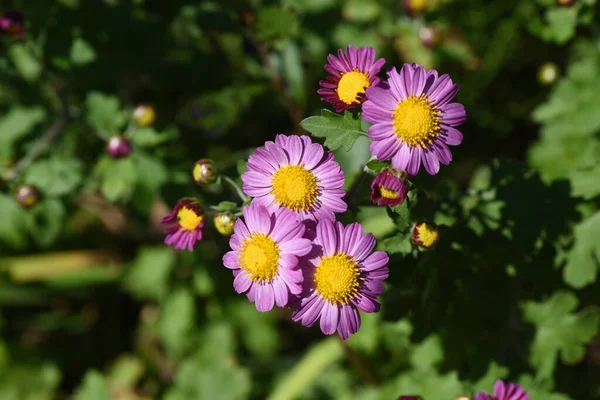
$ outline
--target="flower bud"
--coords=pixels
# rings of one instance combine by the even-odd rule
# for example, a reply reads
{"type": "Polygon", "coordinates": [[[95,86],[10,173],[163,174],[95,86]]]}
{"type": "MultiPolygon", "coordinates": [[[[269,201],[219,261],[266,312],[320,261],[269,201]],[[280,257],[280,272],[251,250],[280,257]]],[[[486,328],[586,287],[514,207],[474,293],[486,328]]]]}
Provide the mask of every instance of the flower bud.
{"type": "Polygon", "coordinates": [[[422,397],[418,396],[401,396],[396,400],[423,400],[422,397]]]}
{"type": "Polygon", "coordinates": [[[207,159],[199,159],[194,165],[192,173],[194,181],[198,184],[209,184],[215,182],[217,177],[217,173],[215,165],[213,160],[207,159]]]}
{"type": "Polygon", "coordinates": [[[467,395],[459,395],[455,397],[454,400],[471,400],[471,397],[467,395]]]}
{"type": "Polygon", "coordinates": [[[140,126],[144,127],[149,126],[153,124],[156,118],[156,114],[154,109],[152,106],[143,104],[136,107],[133,112],[133,117],[136,123],[140,126]]]}
{"type": "Polygon", "coordinates": [[[230,236],[233,234],[235,221],[236,219],[234,215],[231,212],[227,211],[225,212],[220,212],[216,214],[213,220],[216,228],[218,232],[224,236],[230,236]]]}
{"type": "Polygon", "coordinates": [[[24,185],[17,190],[16,197],[17,202],[24,208],[31,208],[37,204],[39,200],[40,195],[36,188],[30,185],[24,185]]]}
{"type": "Polygon", "coordinates": [[[568,7],[572,6],[575,2],[575,0],[556,0],[556,4],[559,6],[566,7],[568,7]]]}
{"type": "Polygon", "coordinates": [[[416,224],[412,232],[412,239],[413,243],[421,247],[427,248],[431,248],[438,242],[439,238],[439,232],[437,228],[434,224],[430,223],[421,222],[416,224]]]}
{"type": "Polygon", "coordinates": [[[106,150],[109,156],[115,159],[123,158],[128,156],[131,152],[131,145],[128,140],[120,136],[116,135],[110,138],[107,143],[106,150]]]}
{"type": "Polygon", "coordinates": [[[24,23],[22,15],[19,12],[9,11],[0,16],[0,33],[7,34],[14,37],[19,37],[24,35],[25,31],[24,23]]]}
{"type": "Polygon", "coordinates": [[[538,71],[538,81],[543,85],[550,85],[555,82],[559,75],[559,70],[555,63],[550,62],[546,62],[540,67],[538,71]]]}
{"type": "Polygon", "coordinates": [[[406,8],[409,13],[414,14],[422,12],[427,6],[428,4],[428,0],[403,0],[403,2],[406,8]]]}
{"type": "Polygon", "coordinates": [[[425,47],[431,48],[435,46],[439,43],[440,37],[440,33],[436,28],[429,26],[423,26],[419,31],[418,35],[421,42],[425,47]]]}
{"type": "Polygon", "coordinates": [[[402,203],[405,199],[408,192],[408,184],[405,178],[406,174],[399,170],[389,168],[385,168],[375,177],[371,185],[371,199],[375,205],[380,206],[388,205],[392,207],[402,203]]]}

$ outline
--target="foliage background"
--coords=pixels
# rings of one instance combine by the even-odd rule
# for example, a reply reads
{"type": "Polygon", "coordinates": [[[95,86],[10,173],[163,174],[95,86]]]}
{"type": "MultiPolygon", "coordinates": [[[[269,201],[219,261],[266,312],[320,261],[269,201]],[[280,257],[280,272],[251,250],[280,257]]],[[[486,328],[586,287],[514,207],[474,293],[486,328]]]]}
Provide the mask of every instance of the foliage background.
{"type": "MultiPolygon", "coordinates": [[[[553,0],[429,0],[426,9],[412,16],[401,2],[388,0],[172,1],[148,0],[16,0],[2,2],[3,10],[18,10],[25,17],[27,32],[23,38],[2,37],[0,63],[0,160],[3,183],[0,195],[0,394],[1,400],[76,399],[393,399],[402,394],[421,394],[428,400],[449,399],[478,390],[490,390],[496,378],[523,382],[534,400],[599,399],[600,391],[599,297],[597,271],[600,258],[600,29],[597,0],[576,0],[572,7],[558,7],[553,0]],[[455,161],[438,175],[415,177],[410,206],[388,211],[367,206],[368,181],[360,185],[347,220],[357,219],[379,238],[380,247],[391,253],[390,275],[380,314],[364,315],[361,331],[346,342],[291,323],[286,309],[262,314],[232,289],[232,276],[220,263],[228,242],[208,223],[205,239],[194,253],[177,253],[164,246],[159,220],[182,196],[199,195],[206,206],[236,197],[218,184],[201,189],[191,183],[191,163],[206,156],[215,159],[221,172],[236,178],[251,150],[278,133],[302,133],[299,121],[328,107],[315,95],[327,54],[349,44],[371,46],[393,66],[414,61],[449,74],[462,86],[458,98],[468,109],[463,144],[453,151],[455,161]],[[442,239],[433,251],[417,251],[406,238],[411,223],[425,219],[442,224],[442,239]],[[105,155],[105,135],[129,130],[134,148],[131,157],[115,161],[105,155]],[[132,108],[141,102],[153,104],[159,117],[152,128],[137,128],[129,122],[132,108]],[[30,211],[18,207],[13,194],[21,183],[35,184],[43,200],[30,211]],[[425,47],[418,35],[424,25],[436,27],[441,34],[438,45],[425,47]],[[549,61],[562,71],[555,82],[541,84],[538,69],[549,61]]],[[[367,140],[359,138],[350,151],[336,150],[350,186],[369,157],[367,140]]]]}

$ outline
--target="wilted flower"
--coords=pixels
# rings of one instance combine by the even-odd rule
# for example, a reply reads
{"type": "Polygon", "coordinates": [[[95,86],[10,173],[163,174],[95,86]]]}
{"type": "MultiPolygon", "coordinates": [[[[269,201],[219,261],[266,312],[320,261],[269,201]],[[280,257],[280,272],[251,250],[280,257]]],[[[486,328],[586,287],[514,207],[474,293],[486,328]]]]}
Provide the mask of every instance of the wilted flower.
{"type": "Polygon", "coordinates": [[[267,207],[271,213],[280,208],[286,208],[298,214],[301,220],[308,219],[318,220],[323,219],[335,219],[334,213],[338,213],[347,211],[347,205],[342,199],[345,194],[343,187],[344,183],[344,176],[338,163],[334,161],[333,153],[324,150],[323,146],[317,143],[313,143],[308,136],[295,136],[276,135],[275,142],[267,141],[265,146],[256,150],[254,154],[250,155],[247,165],[248,171],[242,174],[243,190],[247,195],[254,197],[254,201],[267,207]]]}
{"type": "Polygon", "coordinates": [[[133,117],[135,122],[140,126],[146,127],[151,125],[155,122],[156,116],[155,109],[149,105],[144,104],[136,107],[133,112],[133,117]]]}
{"type": "Polygon", "coordinates": [[[234,231],[234,224],[236,220],[235,216],[231,212],[228,211],[224,212],[220,212],[215,215],[213,219],[214,224],[216,228],[219,233],[225,236],[231,236],[234,231]]]}
{"type": "Polygon", "coordinates": [[[16,199],[19,204],[24,208],[31,208],[37,204],[39,200],[40,195],[36,188],[30,185],[24,185],[19,188],[16,193],[16,199]]]}
{"type": "Polygon", "coordinates": [[[385,168],[374,178],[371,187],[371,200],[378,206],[388,205],[392,207],[402,203],[405,199],[408,192],[408,184],[402,171],[385,168]]]}
{"type": "Polygon", "coordinates": [[[303,238],[305,227],[298,219],[296,214],[286,209],[280,209],[274,213],[269,213],[266,207],[255,203],[243,208],[244,218],[236,221],[234,227],[234,233],[229,242],[232,250],[224,255],[223,260],[225,267],[231,269],[235,278],[233,285],[235,290],[239,293],[246,293],[249,301],[255,303],[257,310],[263,312],[271,310],[275,304],[281,308],[287,305],[290,294],[294,295],[301,292],[302,272],[298,267],[298,258],[307,254],[312,248],[310,240],[303,238]]]}
{"type": "Polygon", "coordinates": [[[0,16],[0,32],[14,36],[22,36],[25,32],[24,22],[21,14],[13,11],[9,11],[0,16]]]}
{"type": "Polygon", "coordinates": [[[529,394],[523,391],[523,387],[520,385],[512,383],[505,384],[502,380],[497,380],[494,386],[493,396],[480,392],[475,395],[475,400],[529,400],[529,394]]]}
{"type": "Polygon", "coordinates": [[[463,105],[459,103],[450,103],[459,90],[458,85],[454,84],[448,75],[438,76],[437,70],[428,70],[417,64],[405,64],[399,73],[394,67],[388,73],[389,88],[377,87],[368,88],[366,92],[368,100],[363,104],[363,118],[373,124],[369,129],[369,136],[372,140],[370,147],[372,153],[381,161],[391,159],[392,167],[406,171],[410,175],[417,175],[422,163],[427,172],[432,175],[438,173],[440,163],[448,165],[453,157],[447,145],[459,145],[462,141],[463,136],[454,126],[462,124],[466,118],[466,113],[463,105]]]}
{"type": "Polygon", "coordinates": [[[375,52],[373,48],[367,47],[360,47],[356,50],[353,46],[349,45],[346,53],[340,48],[337,57],[331,54],[327,58],[329,64],[326,64],[324,68],[331,75],[318,83],[323,87],[316,92],[322,96],[321,100],[331,103],[336,111],[340,112],[357,106],[364,102],[366,88],[377,85],[380,80],[377,76],[381,68],[385,64],[385,59],[381,58],[375,61],[375,52]]]}
{"type": "Polygon", "coordinates": [[[107,143],[106,148],[107,154],[111,157],[115,159],[123,158],[129,156],[131,152],[131,145],[128,140],[121,136],[116,135],[111,137],[110,137],[107,143]]]}
{"type": "Polygon", "coordinates": [[[361,225],[355,222],[345,227],[342,223],[326,220],[318,221],[316,229],[316,236],[313,241],[313,250],[299,263],[304,272],[303,293],[292,307],[297,309],[292,315],[293,321],[299,321],[305,326],[311,326],[319,319],[322,332],[328,335],[338,332],[342,339],[346,339],[359,330],[361,321],[358,309],[368,313],[378,311],[380,304],[377,298],[384,290],[383,282],[388,276],[388,255],[382,251],[373,251],[375,244],[375,237],[369,233],[365,234],[361,225]]]}
{"type": "Polygon", "coordinates": [[[192,172],[194,181],[198,184],[206,184],[213,183],[217,177],[217,173],[215,164],[213,160],[207,159],[202,159],[195,162],[192,172]]]}
{"type": "Polygon", "coordinates": [[[431,248],[438,242],[439,238],[439,232],[437,228],[434,224],[422,222],[416,224],[412,232],[412,242],[421,247],[427,248],[431,248]]]}
{"type": "Polygon", "coordinates": [[[170,214],[164,217],[161,224],[169,226],[164,230],[167,235],[165,239],[165,243],[179,250],[186,249],[193,251],[196,241],[202,240],[204,221],[205,217],[202,209],[197,200],[187,198],[179,201],[170,214]]]}

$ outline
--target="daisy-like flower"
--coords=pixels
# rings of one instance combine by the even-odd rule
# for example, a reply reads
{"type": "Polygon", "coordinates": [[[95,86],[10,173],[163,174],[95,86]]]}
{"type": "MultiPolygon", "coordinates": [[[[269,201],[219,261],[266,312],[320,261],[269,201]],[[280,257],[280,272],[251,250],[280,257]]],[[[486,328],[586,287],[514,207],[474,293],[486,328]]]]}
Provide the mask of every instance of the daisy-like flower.
{"type": "Polygon", "coordinates": [[[345,227],[342,223],[326,220],[318,221],[313,249],[301,262],[304,273],[304,291],[293,306],[296,310],[292,315],[293,321],[299,321],[305,326],[311,326],[319,319],[322,332],[328,335],[337,331],[344,340],[360,329],[360,321],[359,309],[367,313],[379,311],[380,304],[377,298],[384,290],[383,282],[388,276],[388,255],[382,251],[373,252],[376,240],[372,234],[365,234],[361,225],[355,222],[345,227]]]}
{"type": "Polygon", "coordinates": [[[254,201],[267,207],[271,213],[280,208],[286,208],[298,214],[300,220],[309,219],[317,220],[324,219],[335,219],[334,213],[338,213],[347,211],[347,205],[341,198],[346,194],[343,188],[344,176],[339,165],[333,158],[333,153],[324,150],[320,144],[312,143],[310,138],[306,136],[293,136],[277,135],[274,142],[268,141],[263,148],[258,148],[254,154],[250,155],[247,165],[248,171],[242,174],[243,190],[247,195],[254,197],[254,201]]]}
{"type": "Polygon", "coordinates": [[[234,279],[233,288],[239,293],[246,293],[249,301],[255,303],[257,310],[263,312],[271,310],[275,304],[281,308],[287,305],[290,294],[297,295],[302,291],[301,283],[303,279],[302,270],[298,268],[298,257],[308,254],[312,247],[310,240],[303,238],[305,227],[298,219],[297,215],[287,209],[282,209],[270,214],[266,207],[254,202],[250,205],[243,208],[244,218],[235,220],[234,233],[230,240],[230,246],[232,250],[226,253],[223,258],[224,265],[233,271],[234,279]]]}
{"type": "Polygon", "coordinates": [[[318,83],[323,87],[316,92],[322,96],[321,100],[331,103],[336,111],[339,112],[356,107],[365,101],[365,89],[376,85],[381,81],[377,76],[382,66],[385,64],[385,59],[381,58],[375,61],[375,52],[373,48],[367,47],[360,47],[356,50],[353,46],[349,45],[346,52],[339,48],[337,57],[331,54],[327,57],[328,63],[324,68],[331,75],[318,83]]]}
{"type": "Polygon", "coordinates": [[[401,171],[388,168],[385,168],[375,177],[371,185],[371,200],[378,206],[390,205],[390,207],[394,207],[404,201],[408,192],[408,185],[405,179],[406,174],[401,171]]]}
{"type": "Polygon", "coordinates": [[[511,383],[505,384],[503,381],[499,380],[495,382],[494,388],[493,395],[489,395],[482,392],[477,393],[475,396],[475,400],[529,400],[529,394],[523,390],[522,386],[517,384],[511,383]]]}
{"type": "Polygon", "coordinates": [[[179,201],[173,209],[171,213],[164,217],[161,224],[169,226],[164,230],[167,235],[165,239],[165,243],[179,250],[186,249],[193,251],[196,241],[201,241],[203,234],[204,218],[204,213],[199,203],[193,199],[186,198],[179,201]]]}
{"type": "Polygon", "coordinates": [[[461,124],[467,119],[463,104],[450,102],[458,92],[459,86],[453,83],[448,75],[439,76],[436,70],[425,70],[422,66],[415,64],[405,64],[399,72],[394,68],[387,72],[389,88],[379,87],[368,88],[366,92],[367,100],[363,106],[363,118],[372,124],[368,132],[372,142],[370,146],[371,151],[380,161],[391,159],[392,167],[402,170],[413,176],[417,174],[422,163],[428,173],[433,175],[439,172],[440,164],[448,165],[453,157],[447,145],[456,146],[462,142],[463,134],[453,127],[461,124]]]}

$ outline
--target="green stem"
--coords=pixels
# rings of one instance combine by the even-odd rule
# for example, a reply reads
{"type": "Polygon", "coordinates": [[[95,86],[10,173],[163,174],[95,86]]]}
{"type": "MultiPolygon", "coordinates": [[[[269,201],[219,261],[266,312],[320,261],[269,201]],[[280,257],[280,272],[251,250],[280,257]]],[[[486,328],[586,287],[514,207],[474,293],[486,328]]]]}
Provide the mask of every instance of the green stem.
{"type": "Polygon", "coordinates": [[[233,180],[230,178],[226,176],[222,175],[221,178],[222,179],[230,185],[234,190],[238,196],[242,201],[244,203],[248,202],[250,199],[243,191],[239,185],[233,180]]]}

